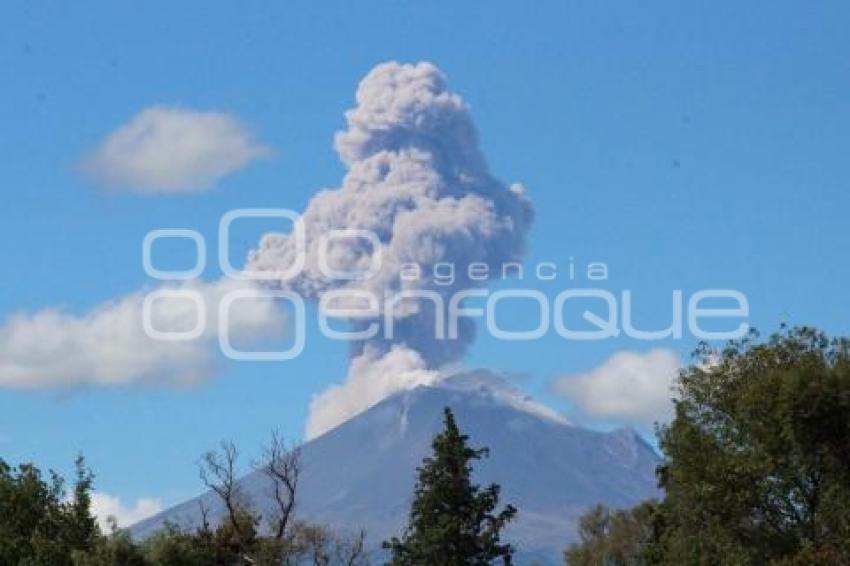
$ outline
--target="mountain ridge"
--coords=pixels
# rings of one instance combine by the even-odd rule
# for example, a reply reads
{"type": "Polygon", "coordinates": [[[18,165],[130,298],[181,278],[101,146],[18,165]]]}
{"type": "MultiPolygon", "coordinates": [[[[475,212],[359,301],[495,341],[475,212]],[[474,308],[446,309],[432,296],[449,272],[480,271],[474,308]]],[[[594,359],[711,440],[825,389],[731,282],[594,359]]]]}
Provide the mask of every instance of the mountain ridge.
{"type": "MultiPolygon", "coordinates": [[[[398,392],[301,447],[303,469],[297,505],[298,517],[327,524],[333,528],[347,531],[365,528],[373,548],[389,536],[400,535],[406,522],[417,467],[430,452],[431,439],[441,429],[443,407],[452,407],[459,426],[474,447],[488,446],[491,456],[476,463],[475,480],[481,484],[498,483],[502,486],[502,503],[512,503],[520,510],[516,521],[506,530],[506,539],[515,543],[523,559],[556,564],[564,547],[575,538],[575,521],[590,505],[601,503],[621,508],[658,495],[654,470],[660,459],[651,446],[630,428],[607,432],[592,431],[575,425],[490,372],[481,369],[398,392]]],[[[132,526],[131,534],[143,539],[170,522],[186,528],[199,525],[201,501],[208,509],[213,523],[223,515],[222,505],[208,492],[132,526]]],[[[240,487],[260,512],[269,510],[268,480],[256,470],[240,479],[240,487]]]]}

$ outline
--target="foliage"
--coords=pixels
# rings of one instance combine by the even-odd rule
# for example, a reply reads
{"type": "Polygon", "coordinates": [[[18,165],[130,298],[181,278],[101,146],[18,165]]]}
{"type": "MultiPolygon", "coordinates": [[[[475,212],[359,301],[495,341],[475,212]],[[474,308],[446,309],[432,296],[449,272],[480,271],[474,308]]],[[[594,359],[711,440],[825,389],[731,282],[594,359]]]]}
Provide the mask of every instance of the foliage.
{"type": "Polygon", "coordinates": [[[74,553],[91,551],[99,534],[95,521],[90,510],[90,492],[93,476],[86,468],[82,457],[76,460],[77,473],[72,497],[66,497],[63,480],[51,471],[47,480],[38,468],[30,464],[23,464],[15,468],[0,459],[0,542],[0,564],[43,566],[72,566],[74,553]]]}
{"type": "Polygon", "coordinates": [[[79,457],[72,495],[66,496],[63,479],[51,471],[47,480],[35,465],[23,464],[14,469],[0,459],[0,566],[233,566],[247,564],[259,566],[326,565],[362,566],[366,564],[364,531],[352,536],[338,534],[325,527],[293,519],[299,464],[297,450],[286,450],[279,437],[273,436],[272,444],[265,452],[266,459],[258,465],[273,483],[276,508],[268,518],[270,528],[268,534],[260,532],[258,527],[265,518],[241,498],[235,475],[237,452],[233,444],[223,443],[221,452],[205,454],[202,476],[206,484],[222,501],[228,512],[220,523],[211,527],[202,508],[203,524],[195,530],[185,530],[171,524],[142,543],[134,542],[126,531],[120,531],[114,523],[111,534],[102,534],[91,511],[91,495],[94,477],[79,457]]]}
{"type": "Polygon", "coordinates": [[[213,532],[206,525],[194,532],[186,532],[173,525],[166,525],[166,527],[145,541],[143,552],[146,564],[155,565],[194,566],[229,563],[235,562],[236,558],[227,546],[216,540],[213,532]]]}
{"type": "Polygon", "coordinates": [[[433,455],[425,459],[418,469],[418,480],[411,509],[409,523],[403,539],[394,538],[384,544],[392,553],[391,564],[424,566],[486,564],[501,558],[505,564],[510,564],[514,549],[510,544],[500,543],[501,529],[516,515],[516,509],[510,505],[494,515],[499,499],[499,486],[494,484],[482,489],[471,481],[471,462],[487,455],[487,448],[473,449],[467,445],[468,437],[460,433],[451,410],[446,407],[444,417],[444,430],[434,438],[432,445],[433,455]]]}
{"type": "Polygon", "coordinates": [[[650,501],[627,510],[613,510],[601,505],[592,508],[580,519],[578,528],[579,542],[571,546],[565,553],[565,561],[571,566],[597,566],[601,564],[612,566],[636,566],[644,563],[648,548],[657,537],[658,504],[650,501]]]}
{"type": "MultiPolygon", "coordinates": [[[[115,531],[112,535],[97,537],[92,549],[87,552],[76,551],[73,555],[74,566],[146,566],[150,564],[146,559],[142,551],[131,539],[127,533],[115,531]]],[[[174,564],[174,566],[180,566],[181,563],[166,562],[165,564],[174,564]]]]}
{"type": "MultiPolygon", "coordinates": [[[[760,344],[754,334],[717,352],[703,345],[696,353],[696,362],[679,376],[674,420],[658,430],[659,444],[665,458],[659,470],[659,482],[665,493],[653,520],[652,538],[639,557],[645,563],[680,564],[827,564],[850,563],[850,342],[846,339],[830,339],[821,332],[806,327],[786,329],[760,344]]],[[[570,549],[574,553],[600,544],[597,536],[570,549]]]]}

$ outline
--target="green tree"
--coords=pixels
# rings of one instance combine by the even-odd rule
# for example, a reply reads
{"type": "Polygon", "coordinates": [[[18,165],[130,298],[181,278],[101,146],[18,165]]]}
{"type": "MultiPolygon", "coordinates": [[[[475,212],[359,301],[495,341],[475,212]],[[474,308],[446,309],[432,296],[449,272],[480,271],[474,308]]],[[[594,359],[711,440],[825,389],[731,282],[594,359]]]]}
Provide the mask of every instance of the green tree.
{"type": "Polygon", "coordinates": [[[806,549],[811,555],[840,554],[845,562],[850,561],[850,341],[830,338],[812,328],[797,328],[775,335],[765,343],[756,343],[753,336],[731,344],[719,353],[704,347],[698,351],[698,362],[681,374],[674,421],[659,431],[660,446],[666,458],[658,477],[666,493],[665,504],[668,520],[664,541],[669,560],[730,562],[730,557],[746,563],[762,563],[789,558],[806,549]]]}
{"type": "Polygon", "coordinates": [[[148,562],[141,550],[132,540],[126,532],[117,530],[110,535],[97,537],[91,549],[86,552],[77,551],[73,555],[74,566],[147,566],[151,564],[167,564],[171,566],[183,566],[179,563],[173,562],[148,562]]]}
{"type": "Polygon", "coordinates": [[[216,544],[214,533],[205,525],[194,532],[185,532],[174,525],[167,525],[164,529],[158,532],[144,542],[143,549],[147,564],[158,565],[181,566],[207,566],[221,564],[233,564],[238,563],[234,556],[220,548],[216,544]]]}
{"type": "Polygon", "coordinates": [[[501,559],[504,564],[510,564],[514,550],[512,545],[500,542],[501,529],[516,515],[516,509],[509,504],[498,513],[493,513],[498,504],[500,488],[495,484],[482,488],[471,481],[471,462],[489,454],[487,448],[473,449],[467,445],[468,437],[460,432],[450,409],[446,407],[444,417],[444,430],[432,440],[433,455],[425,459],[418,469],[418,479],[410,513],[409,524],[402,539],[394,538],[383,545],[391,551],[391,564],[402,565],[442,566],[483,565],[501,559]]]}
{"type": "Polygon", "coordinates": [[[0,458],[0,564],[42,566],[71,566],[74,553],[83,553],[91,551],[100,533],[90,510],[90,494],[93,476],[87,469],[82,458],[77,458],[77,476],[72,497],[67,499],[63,479],[52,471],[46,480],[41,471],[33,464],[22,464],[14,469],[0,458]]]}
{"type": "MultiPolygon", "coordinates": [[[[850,564],[850,341],[843,338],[831,339],[818,330],[803,328],[785,329],[765,342],[758,342],[755,333],[718,351],[702,346],[696,352],[696,363],[684,370],[678,378],[674,420],[657,431],[664,461],[659,470],[659,482],[665,493],[654,514],[650,539],[643,544],[639,564],[781,564],[785,565],[850,564]]],[[[614,528],[585,538],[566,555],[571,564],[581,564],[580,553],[611,546],[614,528]]],[[[647,532],[638,530],[634,542],[640,542],[647,532]]],[[[616,536],[630,538],[627,532],[620,530],[616,536]]]]}
{"type": "Polygon", "coordinates": [[[565,562],[571,566],[635,566],[650,563],[648,550],[657,538],[658,520],[658,506],[656,502],[648,501],[628,510],[613,510],[601,505],[594,507],[580,518],[578,531],[579,541],[569,547],[565,554],[565,562]]]}
{"type": "Polygon", "coordinates": [[[89,550],[94,548],[100,533],[96,520],[91,511],[91,492],[93,488],[94,474],[85,465],[84,457],[80,454],[75,461],[75,480],[72,498],[65,505],[65,526],[64,531],[67,545],[72,548],[80,550],[89,550]]]}
{"type": "Polygon", "coordinates": [[[46,479],[36,466],[25,463],[14,469],[0,458],[0,566],[234,566],[244,564],[260,566],[285,566],[298,564],[363,566],[368,563],[365,548],[365,532],[349,535],[337,533],[323,526],[294,520],[296,488],[300,466],[298,449],[286,449],[279,436],[273,436],[271,447],[264,452],[264,460],[258,464],[272,482],[275,507],[267,517],[263,517],[242,495],[235,475],[237,454],[234,444],[224,443],[222,452],[206,454],[202,476],[207,484],[221,499],[227,512],[215,527],[208,520],[208,510],[202,506],[202,524],[195,530],[185,530],[170,524],[139,545],[113,521],[110,535],[103,534],[91,512],[91,495],[94,477],[80,456],[76,462],[76,475],[72,493],[67,496],[63,479],[52,471],[46,479]],[[268,523],[267,535],[257,530],[264,518],[268,523]]]}

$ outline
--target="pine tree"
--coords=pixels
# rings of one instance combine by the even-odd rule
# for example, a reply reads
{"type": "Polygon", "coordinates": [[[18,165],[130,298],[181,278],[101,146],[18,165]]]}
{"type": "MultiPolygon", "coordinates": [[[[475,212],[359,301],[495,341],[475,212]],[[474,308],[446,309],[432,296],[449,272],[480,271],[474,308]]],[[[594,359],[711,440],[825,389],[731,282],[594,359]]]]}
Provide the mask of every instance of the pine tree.
{"type": "Polygon", "coordinates": [[[73,497],[66,505],[66,522],[65,529],[68,545],[78,550],[89,550],[93,548],[97,539],[100,534],[98,525],[91,508],[91,494],[94,483],[94,474],[86,467],[84,458],[81,454],[75,461],[76,478],[73,491],[73,497]]]}
{"type": "Polygon", "coordinates": [[[494,515],[499,499],[500,488],[496,483],[484,488],[471,481],[472,462],[490,454],[487,448],[473,449],[467,445],[468,436],[461,434],[450,409],[445,408],[444,430],[434,438],[432,445],[433,455],[424,459],[418,470],[418,479],[410,513],[409,524],[402,539],[394,538],[384,543],[384,547],[391,551],[391,565],[442,566],[485,565],[499,559],[506,565],[511,564],[514,547],[500,541],[501,529],[516,515],[516,509],[510,504],[494,515]]]}

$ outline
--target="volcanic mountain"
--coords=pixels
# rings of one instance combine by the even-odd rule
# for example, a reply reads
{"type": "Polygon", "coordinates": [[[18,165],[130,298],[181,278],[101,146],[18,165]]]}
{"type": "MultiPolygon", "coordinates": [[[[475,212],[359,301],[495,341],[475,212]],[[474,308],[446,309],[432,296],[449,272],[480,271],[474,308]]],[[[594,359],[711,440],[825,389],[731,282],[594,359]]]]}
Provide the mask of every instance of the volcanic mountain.
{"type": "MultiPolygon", "coordinates": [[[[502,503],[512,503],[520,511],[504,537],[518,548],[518,563],[560,563],[562,550],[576,538],[576,520],[589,506],[599,503],[623,508],[658,495],[655,478],[658,455],[636,432],[626,429],[602,433],[573,425],[557,413],[531,399],[504,380],[485,370],[452,376],[432,385],[424,385],[393,395],[327,433],[302,445],[302,470],[296,510],[299,518],[324,523],[343,532],[366,528],[370,545],[377,548],[382,540],[401,533],[407,518],[417,467],[429,452],[432,438],[441,429],[443,408],[451,407],[461,430],[470,436],[470,445],[490,447],[490,457],[475,464],[475,480],[483,485],[494,481],[502,486],[502,503]]],[[[211,492],[169,509],[132,527],[131,531],[136,538],[145,538],[169,522],[188,528],[200,522],[200,502],[208,508],[211,521],[222,518],[224,509],[211,492]]],[[[261,472],[253,472],[240,479],[241,490],[260,511],[271,506],[269,481],[261,472]]]]}

